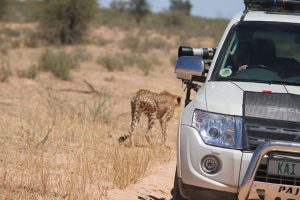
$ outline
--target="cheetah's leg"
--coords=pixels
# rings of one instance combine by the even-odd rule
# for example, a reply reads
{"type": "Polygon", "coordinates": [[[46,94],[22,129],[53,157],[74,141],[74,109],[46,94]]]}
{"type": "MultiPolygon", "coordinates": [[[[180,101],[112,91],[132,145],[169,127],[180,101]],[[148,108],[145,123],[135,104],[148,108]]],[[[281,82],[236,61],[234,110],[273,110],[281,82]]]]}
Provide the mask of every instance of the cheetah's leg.
{"type": "Polygon", "coordinates": [[[156,121],[157,116],[156,112],[151,112],[147,114],[148,118],[148,126],[147,133],[145,135],[145,139],[149,145],[150,143],[151,145],[151,136],[154,124],[155,124],[155,119],[156,121]]]}
{"type": "Polygon", "coordinates": [[[166,133],[167,125],[168,121],[171,119],[173,115],[172,112],[168,112],[166,113],[161,117],[160,122],[162,133],[162,142],[166,147],[167,145],[167,131],[166,133]]]}
{"type": "Polygon", "coordinates": [[[162,142],[165,146],[166,144],[167,137],[166,130],[167,126],[167,122],[165,118],[161,118],[163,119],[160,119],[160,123],[162,132],[162,142]]]}
{"type": "Polygon", "coordinates": [[[141,115],[141,112],[139,111],[139,107],[133,99],[131,102],[131,110],[132,120],[129,132],[127,133],[129,134],[124,135],[119,138],[119,143],[121,143],[128,139],[129,137],[130,141],[130,146],[134,146],[133,135],[135,130],[139,123],[141,115]]]}

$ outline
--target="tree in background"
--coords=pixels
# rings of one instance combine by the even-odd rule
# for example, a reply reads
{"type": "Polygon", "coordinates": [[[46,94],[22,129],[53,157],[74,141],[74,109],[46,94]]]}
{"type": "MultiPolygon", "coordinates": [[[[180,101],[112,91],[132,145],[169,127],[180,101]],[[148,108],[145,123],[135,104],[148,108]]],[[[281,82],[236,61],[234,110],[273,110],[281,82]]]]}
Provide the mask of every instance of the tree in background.
{"type": "Polygon", "coordinates": [[[113,0],[110,5],[110,6],[113,10],[123,12],[127,10],[129,1],[127,0],[113,0]]]}
{"type": "Polygon", "coordinates": [[[12,0],[0,0],[0,20],[3,19],[3,18],[8,11],[10,4],[12,0]]]}
{"type": "Polygon", "coordinates": [[[190,15],[191,9],[192,9],[192,5],[189,0],[170,0],[170,11],[177,13],[188,15],[190,15]]]}
{"type": "Polygon", "coordinates": [[[43,0],[43,10],[41,18],[41,26],[46,38],[51,42],[56,43],[58,42],[62,44],[70,44],[81,40],[87,28],[87,24],[91,21],[96,13],[97,7],[97,0],[43,0]]]}
{"type": "Polygon", "coordinates": [[[148,0],[130,0],[128,5],[128,9],[130,13],[134,16],[135,16],[136,22],[139,24],[143,17],[144,18],[150,11],[150,6],[147,1],[148,0]]]}

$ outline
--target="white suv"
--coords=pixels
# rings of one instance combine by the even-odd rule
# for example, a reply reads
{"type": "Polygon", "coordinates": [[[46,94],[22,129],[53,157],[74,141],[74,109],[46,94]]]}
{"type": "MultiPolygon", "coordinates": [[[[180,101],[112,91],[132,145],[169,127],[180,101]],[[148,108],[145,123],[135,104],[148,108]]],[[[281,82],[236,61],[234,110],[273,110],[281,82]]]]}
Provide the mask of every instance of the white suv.
{"type": "Polygon", "coordinates": [[[177,77],[187,85],[187,91],[186,106],[182,113],[178,130],[177,169],[175,175],[173,194],[174,199],[201,199],[205,200],[216,199],[220,200],[233,199],[270,199],[275,200],[300,199],[300,0],[244,0],[246,7],[245,11],[232,19],[224,33],[217,49],[195,49],[188,47],[180,47],[176,68],[177,77]],[[198,92],[194,99],[190,101],[190,92],[194,89],[198,92]],[[205,71],[205,63],[212,58],[209,71],[205,71]],[[197,82],[204,82],[202,88],[197,82]]]}

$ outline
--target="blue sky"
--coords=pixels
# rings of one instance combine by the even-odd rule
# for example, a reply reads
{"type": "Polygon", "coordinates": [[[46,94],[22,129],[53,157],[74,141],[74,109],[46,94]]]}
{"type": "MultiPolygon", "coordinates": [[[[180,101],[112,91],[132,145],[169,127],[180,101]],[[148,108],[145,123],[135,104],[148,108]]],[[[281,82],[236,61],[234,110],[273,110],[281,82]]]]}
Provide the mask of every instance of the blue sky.
{"type": "MultiPolygon", "coordinates": [[[[192,12],[192,16],[193,15],[201,16],[211,18],[231,18],[236,14],[244,10],[244,5],[243,0],[190,0],[193,6],[192,12]]],[[[169,5],[169,0],[148,0],[148,1],[151,6],[152,11],[157,12],[162,11],[168,9],[169,5]]],[[[104,7],[109,7],[111,0],[98,0],[100,1],[100,5],[104,7]]]]}

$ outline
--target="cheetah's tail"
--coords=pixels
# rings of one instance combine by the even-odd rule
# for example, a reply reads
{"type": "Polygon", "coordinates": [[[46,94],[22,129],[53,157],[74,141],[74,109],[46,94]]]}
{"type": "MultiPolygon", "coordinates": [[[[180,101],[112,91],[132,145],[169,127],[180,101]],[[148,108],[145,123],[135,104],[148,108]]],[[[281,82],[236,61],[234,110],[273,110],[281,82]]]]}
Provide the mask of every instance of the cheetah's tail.
{"type": "Polygon", "coordinates": [[[129,135],[124,135],[118,138],[118,142],[121,143],[128,139],[129,137],[129,135]]]}

